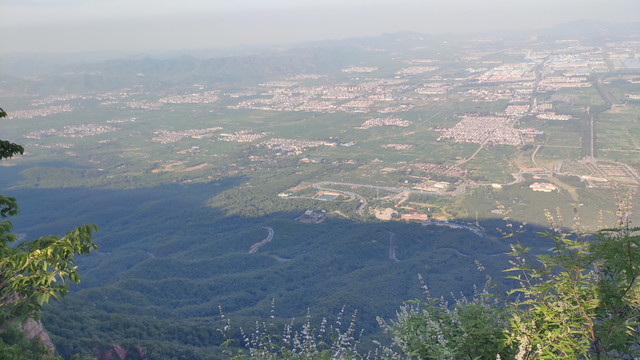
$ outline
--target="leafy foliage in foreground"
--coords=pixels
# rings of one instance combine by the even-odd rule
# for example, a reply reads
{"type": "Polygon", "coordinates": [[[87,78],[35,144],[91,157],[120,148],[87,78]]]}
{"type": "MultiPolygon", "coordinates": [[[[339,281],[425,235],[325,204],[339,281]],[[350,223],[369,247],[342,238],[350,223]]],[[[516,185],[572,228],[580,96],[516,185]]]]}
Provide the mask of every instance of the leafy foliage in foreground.
{"type": "MultiPolygon", "coordinates": [[[[33,241],[22,241],[14,245],[18,240],[17,236],[11,233],[12,224],[7,218],[18,214],[18,206],[15,198],[0,196],[0,311],[23,321],[30,317],[38,318],[41,307],[49,298],[64,295],[69,291],[65,281],[67,279],[75,283],[81,281],[72,258],[77,254],[87,255],[92,250],[97,249],[97,245],[91,242],[92,233],[98,228],[93,224],[85,225],[71,230],[64,237],[46,236],[33,241]]],[[[11,157],[24,152],[22,146],[3,141],[0,144],[0,159],[11,157]]],[[[6,116],[5,112],[0,108],[0,117],[6,116]]]]}
{"type": "MultiPolygon", "coordinates": [[[[18,237],[11,233],[12,223],[6,218],[19,214],[15,198],[0,196],[0,354],[3,359],[41,359],[51,357],[50,349],[46,347],[37,339],[27,340],[22,330],[14,324],[16,319],[19,323],[24,323],[29,318],[39,319],[41,306],[51,298],[65,295],[68,291],[66,280],[77,283],[80,279],[73,261],[75,254],[87,254],[98,247],[91,241],[92,232],[96,230],[96,226],[92,224],[75,228],[62,237],[46,236],[33,241],[22,241],[16,244],[18,237]]],[[[22,146],[5,141],[0,141],[0,160],[25,152],[22,146]]],[[[6,117],[6,112],[0,108],[0,117],[6,117]]]]}
{"type": "MultiPolygon", "coordinates": [[[[462,294],[459,298],[454,298],[451,305],[442,298],[438,299],[432,298],[427,287],[420,276],[421,285],[425,299],[412,301],[401,307],[396,319],[389,323],[379,318],[379,322],[386,332],[392,334],[393,344],[399,348],[399,355],[393,358],[442,359],[479,359],[494,360],[499,353],[503,358],[508,358],[513,355],[510,348],[504,346],[503,335],[508,325],[509,314],[508,309],[500,305],[498,299],[490,294],[491,282],[489,277],[485,287],[481,292],[476,291],[470,300],[462,294]]],[[[478,268],[482,267],[478,262],[478,268]]]]}
{"type": "Polygon", "coordinates": [[[23,241],[14,246],[9,246],[10,242],[15,240],[15,236],[6,232],[11,228],[9,222],[3,218],[0,230],[0,309],[24,321],[27,317],[38,317],[41,307],[51,297],[64,296],[68,291],[66,280],[77,283],[80,279],[73,262],[74,254],[87,254],[97,246],[91,242],[92,232],[96,230],[95,225],[85,225],[68,232],[64,237],[50,236],[42,237],[33,241],[23,241]]]}
{"type": "Polygon", "coordinates": [[[510,294],[521,294],[520,298],[512,304],[513,313],[507,339],[508,343],[518,348],[517,359],[547,358],[551,359],[570,358],[633,358],[639,355],[640,326],[638,322],[640,315],[640,286],[637,281],[640,274],[640,228],[629,227],[630,204],[628,200],[621,203],[618,213],[618,225],[614,228],[601,230],[593,235],[582,234],[577,230],[567,233],[561,230],[562,226],[548,214],[552,230],[542,235],[554,240],[556,245],[549,254],[538,255],[533,259],[527,248],[518,243],[515,231],[512,235],[516,240],[512,253],[514,266],[506,271],[517,274],[510,277],[519,281],[520,286],[510,291],[510,294]]]}

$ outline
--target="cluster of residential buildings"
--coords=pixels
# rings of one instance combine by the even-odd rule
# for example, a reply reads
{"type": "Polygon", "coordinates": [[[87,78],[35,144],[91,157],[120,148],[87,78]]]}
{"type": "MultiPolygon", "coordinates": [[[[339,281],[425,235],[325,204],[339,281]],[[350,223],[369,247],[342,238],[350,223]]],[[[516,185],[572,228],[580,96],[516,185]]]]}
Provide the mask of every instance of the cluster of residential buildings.
{"type": "Polygon", "coordinates": [[[534,62],[527,62],[523,63],[518,63],[504,64],[494,67],[477,77],[477,79],[480,83],[507,82],[513,82],[532,81],[536,79],[535,68],[537,64],[534,62]]]}
{"type": "MultiPolygon", "coordinates": [[[[267,90],[249,99],[245,99],[234,105],[228,105],[229,109],[248,109],[274,111],[291,111],[328,113],[341,112],[352,113],[356,112],[365,113],[370,112],[377,102],[394,100],[393,90],[389,88],[385,81],[380,80],[357,85],[311,86],[300,86],[295,82],[290,81],[284,82],[271,82],[260,85],[267,90]],[[289,87],[281,87],[284,85],[292,85],[289,87]]],[[[388,112],[394,109],[387,109],[388,112]]]]}
{"type": "MultiPolygon", "coordinates": [[[[410,103],[394,104],[389,104],[389,102],[403,98],[400,94],[412,91],[415,86],[409,84],[407,79],[393,78],[372,79],[362,82],[357,78],[353,78],[354,84],[339,84],[329,85],[325,82],[321,85],[303,85],[296,76],[297,81],[290,80],[284,81],[272,81],[259,85],[265,91],[257,91],[234,105],[228,105],[229,109],[248,109],[278,111],[297,111],[331,113],[337,112],[356,113],[368,113],[379,107],[382,113],[392,113],[398,111],[406,111],[415,105],[410,103]]],[[[445,92],[435,85],[429,88],[436,93],[441,94],[445,92]]],[[[318,80],[315,76],[305,80],[318,80]]],[[[241,97],[235,92],[232,97],[241,97]]]]}
{"type": "MultiPolygon", "coordinates": [[[[277,111],[369,113],[374,111],[381,115],[365,121],[354,129],[366,129],[383,126],[408,127],[412,122],[394,116],[399,112],[408,111],[429,101],[448,99],[456,101],[492,102],[505,99],[508,104],[503,112],[496,112],[490,115],[467,114],[452,128],[441,130],[440,140],[487,145],[520,145],[534,140],[541,132],[533,128],[517,129],[512,126],[514,122],[526,115],[531,115],[543,120],[568,120],[572,116],[553,112],[554,102],[573,102],[579,96],[571,94],[553,94],[539,105],[534,96],[565,88],[581,88],[591,86],[588,76],[594,73],[608,71],[610,66],[617,69],[635,67],[639,42],[608,48],[584,47],[569,41],[564,48],[538,52],[529,51],[522,62],[482,61],[481,55],[460,58],[461,68],[449,74],[446,66],[441,66],[435,60],[416,60],[393,70],[388,78],[376,78],[378,68],[371,66],[352,66],[342,70],[341,80],[332,83],[327,75],[303,74],[263,83],[256,87],[222,95],[217,90],[165,96],[150,101],[148,92],[138,99],[141,90],[135,88],[93,96],[104,106],[149,110],[158,110],[171,104],[210,104],[219,101],[222,96],[236,100],[228,109],[248,109],[277,111]]],[[[82,96],[70,94],[36,100],[32,105],[42,107],[37,109],[11,111],[8,118],[23,119],[72,111],[71,104],[56,105],[55,103],[76,100],[82,96]]],[[[119,130],[114,126],[90,124],[58,130],[52,129],[27,134],[28,139],[45,136],[84,137],[119,130]]],[[[258,146],[283,152],[300,154],[303,150],[324,145],[333,146],[338,144],[321,141],[275,138],[261,142],[258,146]]],[[[155,130],[152,142],[167,144],[186,138],[199,138],[210,137],[222,127],[173,131],[155,130]]],[[[416,166],[424,172],[455,177],[465,176],[466,171],[456,166],[424,163],[416,166]]],[[[253,142],[266,137],[270,133],[247,130],[217,136],[220,141],[253,142]]],[[[382,145],[384,149],[411,150],[415,145],[396,143],[382,145]]],[[[130,119],[106,121],[112,124],[136,121],[134,116],[130,119]]],[[[546,191],[550,187],[541,182],[534,191],[546,191]]],[[[640,99],[639,93],[626,94],[627,99],[640,99]]]]}
{"type": "Polygon", "coordinates": [[[141,100],[131,100],[133,101],[128,101],[124,103],[124,108],[135,109],[139,109],[148,111],[159,110],[163,104],[158,102],[153,101],[141,100]]]}
{"type": "Polygon", "coordinates": [[[105,122],[112,124],[118,124],[132,122],[134,122],[138,119],[135,117],[130,117],[132,118],[124,119],[116,119],[108,120],[105,122]]]}
{"type": "Polygon", "coordinates": [[[378,68],[377,67],[357,66],[350,66],[350,67],[343,69],[342,72],[349,73],[369,73],[378,70],[378,68]]]}
{"type": "Polygon", "coordinates": [[[410,150],[414,148],[415,146],[416,145],[408,144],[386,144],[381,146],[384,147],[382,148],[397,150],[410,150]]]}
{"type": "Polygon", "coordinates": [[[513,87],[503,88],[497,87],[499,88],[490,87],[492,88],[475,88],[467,89],[459,92],[459,95],[472,98],[474,102],[494,102],[500,100],[508,100],[511,102],[525,102],[529,101],[533,90],[532,86],[518,88],[520,87],[513,87]]]}
{"type": "Polygon", "coordinates": [[[355,99],[348,102],[341,104],[336,110],[349,113],[368,113],[373,105],[375,100],[369,99],[364,98],[362,99],[355,99]]]}
{"type": "Polygon", "coordinates": [[[40,106],[52,104],[58,102],[65,102],[77,99],[87,99],[91,97],[82,95],[74,94],[64,94],[62,95],[56,95],[48,96],[44,98],[34,100],[31,104],[33,106],[40,106]]]}
{"type": "Polygon", "coordinates": [[[202,93],[196,93],[181,95],[174,95],[162,98],[157,101],[162,103],[173,104],[206,104],[213,103],[219,100],[218,92],[214,91],[209,91],[202,93]]]}
{"type": "Polygon", "coordinates": [[[55,149],[68,149],[74,146],[75,145],[71,143],[61,142],[60,143],[46,144],[28,144],[34,146],[38,146],[42,148],[55,149]]]}
{"type": "Polygon", "coordinates": [[[410,67],[404,68],[396,72],[397,75],[416,75],[434,71],[440,68],[437,66],[412,66],[410,67]]]}
{"type": "Polygon", "coordinates": [[[504,110],[504,114],[508,116],[512,116],[526,114],[530,109],[530,105],[515,105],[511,104],[513,105],[508,105],[506,109],[504,110]]]}
{"type": "Polygon", "coordinates": [[[211,136],[213,132],[215,132],[222,129],[222,127],[211,127],[213,128],[199,129],[193,129],[176,131],[172,131],[160,129],[153,132],[155,136],[152,138],[152,142],[156,142],[164,144],[176,142],[188,137],[196,139],[200,139],[206,137],[211,136]]]}
{"type": "Polygon", "coordinates": [[[223,141],[240,142],[252,142],[256,140],[260,139],[268,135],[268,132],[258,132],[250,130],[242,130],[232,134],[226,134],[224,133],[220,134],[219,140],[223,141]]]}
{"type": "Polygon", "coordinates": [[[377,112],[381,114],[385,114],[401,112],[405,112],[410,110],[414,108],[415,106],[416,105],[408,104],[399,104],[401,105],[390,106],[379,109],[377,112]]]}
{"type": "Polygon", "coordinates": [[[556,94],[558,93],[551,95],[550,99],[549,97],[549,102],[556,103],[570,103],[576,100],[577,99],[577,95],[571,94],[556,94]]]}
{"type": "Polygon", "coordinates": [[[60,130],[52,129],[43,130],[29,133],[25,135],[26,138],[35,139],[39,139],[43,137],[54,136],[74,138],[80,138],[89,136],[93,136],[114,131],[120,130],[120,128],[108,125],[85,124],[80,124],[82,125],[67,126],[60,130]]]}
{"type": "Polygon", "coordinates": [[[411,123],[410,121],[397,118],[376,118],[367,120],[357,127],[354,128],[362,130],[367,129],[374,127],[387,126],[391,126],[408,127],[411,123]]]}
{"type": "Polygon", "coordinates": [[[609,68],[604,58],[604,53],[601,49],[593,47],[582,47],[572,47],[578,53],[553,53],[547,52],[545,64],[545,69],[549,72],[559,72],[568,76],[581,75],[588,75],[594,73],[608,72],[609,68]]]}
{"type": "Polygon", "coordinates": [[[428,86],[419,87],[415,89],[414,90],[415,93],[422,95],[443,95],[447,94],[452,87],[450,86],[445,85],[441,83],[435,83],[431,84],[424,84],[428,86]]]}
{"type": "Polygon", "coordinates": [[[512,127],[509,123],[512,119],[508,117],[492,116],[466,116],[452,128],[441,130],[442,134],[437,140],[452,140],[459,143],[473,143],[491,145],[512,145],[516,146],[522,144],[524,141],[521,135],[521,131],[512,127]]]}
{"type": "Polygon", "coordinates": [[[589,83],[587,78],[583,76],[550,76],[542,78],[538,85],[538,91],[553,91],[558,90],[564,88],[580,88],[591,87],[591,83],[589,83]]]}
{"type": "MultiPolygon", "coordinates": [[[[436,59],[416,59],[408,61],[408,65],[395,71],[395,76],[384,78],[368,78],[363,81],[359,78],[364,74],[368,76],[379,69],[374,66],[351,66],[341,71],[354,76],[350,83],[327,85],[328,76],[320,74],[301,74],[263,83],[256,89],[247,89],[223,95],[241,100],[238,104],[230,105],[230,109],[252,109],[278,111],[333,112],[366,113],[373,111],[386,114],[410,110],[414,105],[413,101],[441,100],[466,81],[478,86],[462,87],[456,96],[469,97],[476,101],[508,100],[513,103],[530,101],[534,91],[543,92],[569,87],[573,88],[590,86],[587,75],[619,68],[640,68],[637,52],[638,42],[634,41],[607,44],[607,47],[584,46],[576,41],[560,41],[554,49],[538,51],[515,50],[525,57],[523,61],[511,63],[483,60],[481,56],[472,54],[460,57],[459,62],[467,63],[464,75],[459,73],[452,77],[437,73],[442,68],[436,59]],[[384,104],[395,100],[406,100],[399,104],[384,104]],[[316,81],[316,86],[301,85],[316,81]]],[[[135,87],[93,96],[105,106],[117,105],[135,109],[158,110],[162,104],[209,104],[218,101],[221,95],[218,91],[207,91],[165,96],[156,101],[131,99],[132,95],[139,94],[144,90],[135,87]]],[[[11,111],[10,118],[24,119],[72,110],[71,106],[67,104],[35,109],[11,111]]],[[[34,101],[34,107],[86,97],[74,94],[61,95],[34,101]]],[[[535,109],[525,109],[523,105],[515,105],[504,110],[506,115],[519,115],[535,109]]],[[[552,114],[547,114],[542,119],[558,119],[552,114]]]]}
{"type": "Polygon", "coordinates": [[[54,105],[42,108],[22,110],[18,110],[8,111],[7,119],[30,119],[36,117],[43,117],[60,113],[70,112],[74,109],[68,104],[64,104],[60,105],[54,105]]]}
{"type": "Polygon", "coordinates": [[[537,115],[538,120],[539,119],[546,120],[569,120],[573,117],[572,116],[567,114],[557,114],[554,112],[545,112],[537,115]]]}
{"type": "Polygon", "coordinates": [[[257,145],[260,147],[264,147],[270,149],[277,150],[299,154],[301,154],[303,150],[310,148],[321,146],[327,144],[323,141],[306,140],[292,139],[276,138],[272,138],[257,145]]]}

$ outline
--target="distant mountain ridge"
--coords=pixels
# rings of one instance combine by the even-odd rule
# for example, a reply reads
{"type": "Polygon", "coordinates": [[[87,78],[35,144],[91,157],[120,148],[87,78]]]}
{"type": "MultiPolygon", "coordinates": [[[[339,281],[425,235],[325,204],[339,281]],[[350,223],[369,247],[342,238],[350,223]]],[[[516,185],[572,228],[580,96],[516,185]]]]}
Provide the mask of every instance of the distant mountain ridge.
{"type": "MultiPolygon", "coordinates": [[[[282,61],[281,56],[285,54],[300,53],[313,56],[315,60],[322,60],[323,54],[312,51],[320,49],[340,52],[343,58],[346,51],[362,50],[367,47],[383,47],[391,51],[400,43],[415,41],[439,42],[456,39],[489,36],[494,38],[537,37],[546,40],[573,38],[589,38],[597,40],[604,40],[622,37],[640,37],[640,22],[614,23],[591,20],[581,20],[556,25],[542,30],[508,30],[487,32],[470,35],[438,34],[426,34],[409,31],[382,34],[378,36],[351,38],[339,40],[327,40],[293,44],[283,48],[247,47],[231,49],[192,50],[145,53],[117,52],[101,52],[62,54],[4,54],[0,60],[0,68],[5,77],[9,75],[17,77],[32,76],[41,76],[56,72],[90,72],[101,71],[108,75],[119,74],[135,75],[142,72],[148,75],[157,75],[167,71],[176,71],[180,72],[199,70],[209,74],[215,79],[223,81],[230,79],[229,74],[239,70],[245,71],[246,78],[262,78],[269,73],[281,70],[275,65],[282,61]],[[272,60],[263,62],[257,60],[264,58],[272,60]]],[[[328,65],[339,57],[332,57],[324,53],[328,65]]],[[[295,66],[288,70],[295,71],[295,66]]]]}

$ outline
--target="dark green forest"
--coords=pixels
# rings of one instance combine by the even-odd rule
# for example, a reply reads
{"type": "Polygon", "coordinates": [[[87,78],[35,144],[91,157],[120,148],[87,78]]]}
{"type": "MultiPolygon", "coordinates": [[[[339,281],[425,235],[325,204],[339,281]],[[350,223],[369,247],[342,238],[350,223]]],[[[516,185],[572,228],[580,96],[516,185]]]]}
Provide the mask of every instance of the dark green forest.
{"type": "MultiPolygon", "coordinates": [[[[467,295],[472,295],[474,285],[485,281],[474,261],[479,260],[497,279],[506,264],[507,243],[495,229],[480,237],[467,230],[454,230],[444,227],[396,223],[361,223],[333,218],[319,224],[306,224],[295,221],[305,208],[255,217],[221,214],[220,209],[206,207],[206,199],[238,182],[232,179],[222,183],[166,186],[156,188],[131,190],[59,189],[12,190],[8,193],[20,201],[22,214],[14,220],[15,230],[30,237],[69,228],[70,223],[96,218],[99,231],[94,238],[100,252],[77,261],[84,279],[64,299],[46,304],[42,321],[63,356],[89,352],[93,347],[106,348],[114,344],[145,347],[148,358],[191,357],[217,358],[223,339],[216,329],[220,327],[218,305],[237,323],[250,327],[255,320],[269,315],[273,299],[277,316],[283,323],[292,318],[302,319],[309,308],[314,322],[337,313],[344,305],[348,311],[358,311],[357,323],[368,339],[382,336],[375,317],[392,318],[402,301],[420,297],[417,274],[423,274],[434,294],[447,295],[453,289],[467,295]],[[274,239],[252,254],[248,252],[250,246],[266,237],[266,226],[275,231],[274,239]],[[389,259],[389,231],[394,232],[397,263],[389,259]]],[[[482,224],[489,230],[504,225],[496,221],[482,224]]],[[[536,247],[543,248],[549,243],[534,241],[536,247]]]]}

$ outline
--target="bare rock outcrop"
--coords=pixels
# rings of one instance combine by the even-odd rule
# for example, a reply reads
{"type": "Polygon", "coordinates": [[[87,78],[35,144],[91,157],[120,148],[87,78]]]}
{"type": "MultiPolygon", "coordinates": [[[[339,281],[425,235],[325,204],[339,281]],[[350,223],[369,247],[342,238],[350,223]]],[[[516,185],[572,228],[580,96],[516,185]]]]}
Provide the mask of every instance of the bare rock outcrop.
{"type": "Polygon", "coordinates": [[[55,353],[55,347],[50,338],[48,334],[40,321],[37,321],[29,317],[24,324],[19,324],[18,327],[24,332],[27,339],[40,339],[43,345],[49,349],[51,353],[55,353]]]}

